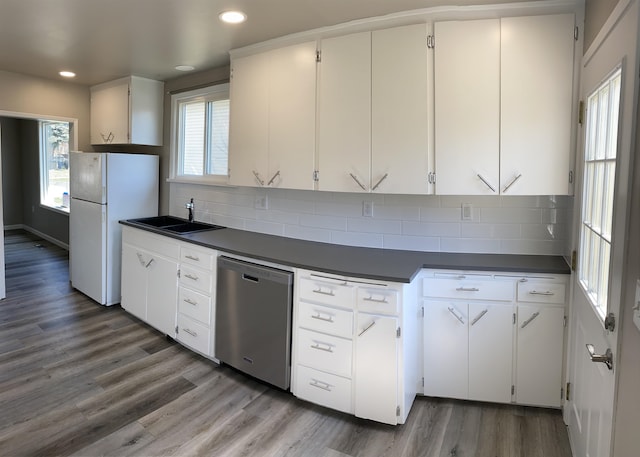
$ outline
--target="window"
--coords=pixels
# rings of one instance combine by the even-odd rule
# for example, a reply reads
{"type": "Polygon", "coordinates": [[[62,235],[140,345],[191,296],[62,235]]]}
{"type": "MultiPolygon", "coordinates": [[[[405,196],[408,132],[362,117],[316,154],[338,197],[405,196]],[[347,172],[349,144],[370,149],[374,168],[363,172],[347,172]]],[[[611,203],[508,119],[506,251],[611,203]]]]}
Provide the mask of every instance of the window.
{"type": "Polygon", "coordinates": [[[172,102],[174,133],[172,141],[174,171],[172,177],[182,179],[216,181],[225,181],[228,174],[229,103],[229,92],[228,83],[178,94],[172,96],[172,102]]]}
{"type": "Polygon", "coordinates": [[[586,133],[584,151],[584,168],[580,238],[580,248],[581,256],[579,272],[579,280],[591,302],[602,317],[606,315],[608,308],[608,293],[616,165],[616,159],[618,139],[618,121],[620,105],[621,69],[618,69],[588,97],[586,111],[586,133]]]}
{"type": "Polygon", "coordinates": [[[40,184],[41,196],[40,201],[42,205],[63,210],[68,212],[69,184],[69,140],[70,126],[69,122],[49,121],[39,121],[40,139],[40,184]]]}

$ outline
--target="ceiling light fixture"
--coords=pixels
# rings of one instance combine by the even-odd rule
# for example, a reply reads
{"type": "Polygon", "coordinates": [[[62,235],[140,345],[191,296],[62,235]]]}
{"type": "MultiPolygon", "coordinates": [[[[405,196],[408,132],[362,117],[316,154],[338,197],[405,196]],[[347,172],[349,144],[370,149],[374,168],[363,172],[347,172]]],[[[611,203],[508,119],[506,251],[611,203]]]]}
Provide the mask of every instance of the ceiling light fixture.
{"type": "Polygon", "coordinates": [[[61,71],[60,70],[59,75],[64,77],[67,78],[72,78],[76,76],[77,75],[73,72],[69,71],[61,71]]]}
{"type": "Polygon", "coordinates": [[[227,11],[220,13],[219,18],[222,22],[233,24],[238,24],[244,22],[247,18],[246,14],[240,11],[227,11]]]}
{"type": "Polygon", "coordinates": [[[195,68],[195,67],[188,65],[179,65],[175,67],[176,70],[185,72],[194,70],[195,68]]]}

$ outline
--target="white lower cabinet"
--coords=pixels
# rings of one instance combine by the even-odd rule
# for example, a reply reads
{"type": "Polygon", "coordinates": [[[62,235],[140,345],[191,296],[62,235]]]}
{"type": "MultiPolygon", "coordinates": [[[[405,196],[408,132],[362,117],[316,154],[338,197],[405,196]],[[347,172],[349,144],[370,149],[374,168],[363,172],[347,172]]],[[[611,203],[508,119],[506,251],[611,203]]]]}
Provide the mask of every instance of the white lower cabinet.
{"type": "Polygon", "coordinates": [[[390,283],[338,276],[298,269],[295,283],[294,322],[292,348],[292,392],[299,398],[364,418],[390,424],[404,423],[416,395],[419,376],[417,294],[417,285],[390,283]]]}

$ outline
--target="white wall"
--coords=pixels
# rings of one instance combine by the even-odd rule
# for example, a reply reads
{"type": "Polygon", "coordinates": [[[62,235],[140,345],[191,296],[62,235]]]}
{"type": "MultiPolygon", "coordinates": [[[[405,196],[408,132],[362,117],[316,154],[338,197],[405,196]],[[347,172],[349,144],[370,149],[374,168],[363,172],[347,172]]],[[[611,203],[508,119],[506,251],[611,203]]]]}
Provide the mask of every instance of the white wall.
{"type": "Polygon", "coordinates": [[[565,255],[567,247],[567,230],[572,199],[567,197],[455,197],[357,194],[271,189],[220,187],[172,183],[170,187],[170,215],[187,217],[184,205],[192,196],[195,200],[195,219],[229,227],[302,239],[348,245],[423,251],[565,255]],[[461,221],[461,203],[471,203],[473,207],[473,221],[461,221]],[[362,217],[362,207],[365,200],[374,202],[373,217],[362,217]],[[268,210],[255,209],[255,198],[264,196],[268,197],[268,210]]]}

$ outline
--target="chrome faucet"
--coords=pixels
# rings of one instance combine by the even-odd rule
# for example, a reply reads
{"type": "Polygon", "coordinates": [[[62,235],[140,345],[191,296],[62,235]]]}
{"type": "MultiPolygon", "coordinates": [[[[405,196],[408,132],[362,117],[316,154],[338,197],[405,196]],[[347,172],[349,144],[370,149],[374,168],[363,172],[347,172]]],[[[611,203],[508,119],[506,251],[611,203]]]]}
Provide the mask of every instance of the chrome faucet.
{"type": "Polygon", "coordinates": [[[191,198],[189,203],[186,203],[184,207],[188,209],[188,221],[190,222],[194,222],[194,208],[195,210],[194,204],[194,200],[195,199],[191,198]]]}

